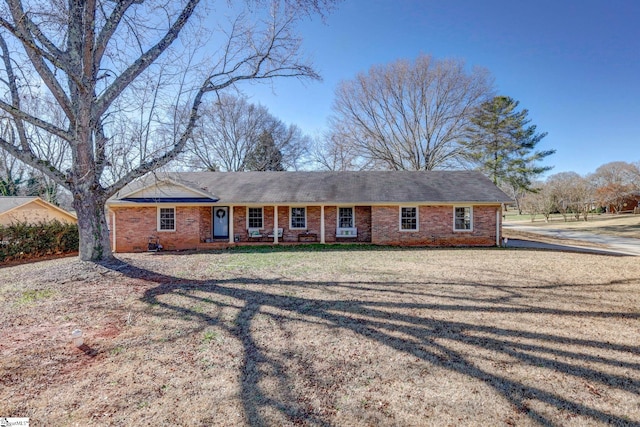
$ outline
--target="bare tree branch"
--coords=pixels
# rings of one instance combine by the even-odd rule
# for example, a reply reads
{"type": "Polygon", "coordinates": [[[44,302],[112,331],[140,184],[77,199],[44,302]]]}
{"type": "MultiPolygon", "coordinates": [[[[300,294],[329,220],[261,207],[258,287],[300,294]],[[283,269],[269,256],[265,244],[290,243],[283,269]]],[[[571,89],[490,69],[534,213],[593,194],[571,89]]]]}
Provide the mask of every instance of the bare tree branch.
{"type": "MultiPolygon", "coordinates": [[[[7,0],[11,11],[15,26],[3,19],[0,22],[0,24],[6,28],[22,43],[29,58],[35,69],[60,104],[70,121],[74,119],[72,109],[67,95],[55,76],[46,64],[45,60],[62,70],[68,71],[68,63],[70,62],[68,56],[55,47],[52,43],[47,40],[45,46],[51,46],[54,52],[48,52],[38,47],[29,29],[37,27],[28,17],[24,11],[21,2],[17,0],[7,0]]],[[[38,28],[39,37],[39,38],[46,39],[38,28]]]]}
{"type": "Polygon", "coordinates": [[[97,100],[94,109],[94,114],[99,115],[103,114],[111,104],[116,97],[138,76],[150,66],[176,39],[184,26],[193,13],[195,8],[200,0],[190,0],[183,9],[178,18],[160,41],[145,53],[135,60],[126,70],[122,72],[97,100]]]}
{"type": "Polygon", "coordinates": [[[486,72],[478,70],[467,73],[462,62],[451,60],[437,61],[428,56],[421,55],[414,62],[398,61],[385,66],[372,67],[367,74],[361,74],[351,81],[343,82],[337,91],[337,96],[334,106],[334,117],[332,122],[351,145],[356,148],[360,155],[377,165],[384,164],[386,168],[395,169],[430,170],[449,165],[459,157],[460,152],[457,142],[462,136],[466,124],[474,107],[490,96],[491,84],[486,72]]]}

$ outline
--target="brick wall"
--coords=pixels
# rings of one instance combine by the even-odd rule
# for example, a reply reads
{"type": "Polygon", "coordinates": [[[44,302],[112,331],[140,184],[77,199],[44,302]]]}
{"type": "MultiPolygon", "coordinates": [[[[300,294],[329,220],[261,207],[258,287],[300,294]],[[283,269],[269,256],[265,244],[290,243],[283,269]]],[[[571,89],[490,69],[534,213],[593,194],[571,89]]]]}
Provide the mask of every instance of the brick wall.
{"type": "Polygon", "coordinates": [[[355,225],[358,230],[358,236],[356,241],[361,242],[372,242],[372,208],[369,206],[356,206],[354,214],[355,214],[355,225]]]}
{"type": "MultiPolygon", "coordinates": [[[[307,231],[310,233],[314,233],[318,235],[318,241],[320,241],[321,223],[321,206],[307,206],[307,231]]],[[[297,233],[296,235],[296,241],[297,239],[297,233]]]]}
{"type": "Polygon", "coordinates": [[[473,206],[473,231],[453,231],[453,206],[419,206],[418,223],[418,231],[399,231],[399,206],[373,206],[372,211],[372,242],[376,244],[405,245],[454,246],[490,246],[495,245],[496,237],[495,232],[496,210],[501,208],[497,206],[473,206]]]}
{"type": "MultiPolygon", "coordinates": [[[[149,236],[157,236],[165,249],[170,250],[183,250],[196,248],[201,240],[201,207],[176,207],[176,231],[157,231],[157,207],[124,207],[114,209],[116,217],[116,252],[146,252],[149,236]]],[[[109,221],[113,220],[113,214],[109,213],[109,221]]]]}
{"type": "Polygon", "coordinates": [[[371,206],[355,206],[354,211],[355,221],[354,225],[357,229],[358,234],[356,238],[336,238],[337,224],[337,218],[338,206],[325,206],[325,241],[328,243],[347,243],[351,242],[366,243],[371,243],[371,206]]]}
{"type": "Polygon", "coordinates": [[[204,242],[208,239],[213,239],[212,207],[208,206],[199,207],[199,232],[200,242],[204,242]]]}
{"type": "Polygon", "coordinates": [[[279,206],[278,211],[278,227],[283,229],[283,237],[279,241],[288,242],[298,242],[298,235],[305,232],[314,233],[318,234],[318,242],[320,239],[320,224],[321,208],[318,206],[306,206],[306,229],[290,229],[290,206],[279,206]]]}
{"type": "MultiPolygon", "coordinates": [[[[337,213],[337,206],[325,206],[325,239],[326,243],[341,242],[371,242],[375,244],[407,245],[456,246],[495,246],[496,211],[500,206],[474,206],[473,211],[473,231],[453,231],[453,206],[419,206],[419,231],[399,231],[399,206],[355,206],[355,224],[358,229],[358,239],[336,239],[337,213]]],[[[211,207],[176,207],[176,232],[157,231],[157,207],[116,207],[116,252],[131,252],[146,251],[149,236],[158,236],[162,245],[168,250],[178,250],[193,249],[212,235],[211,207]]],[[[304,230],[289,230],[289,206],[279,206],[278,211],[278,227],[283,228],[282,242],[298,242],[298,236],[304,230]]],[[[233,210],[233,234],[240,237],[240,243],[248,240],[246,222],[247,209],[243,206],[236,206],[233,210]]],[[[320,241],[320,228],[321,208],[317,206],[307,206],[307,231],[317,234],[320,241]]],[[[274,230],[274,206],[264,206],[263,234],[274,230]]],[[[107,220],[112,221],[111,212],[107,220]]]]}

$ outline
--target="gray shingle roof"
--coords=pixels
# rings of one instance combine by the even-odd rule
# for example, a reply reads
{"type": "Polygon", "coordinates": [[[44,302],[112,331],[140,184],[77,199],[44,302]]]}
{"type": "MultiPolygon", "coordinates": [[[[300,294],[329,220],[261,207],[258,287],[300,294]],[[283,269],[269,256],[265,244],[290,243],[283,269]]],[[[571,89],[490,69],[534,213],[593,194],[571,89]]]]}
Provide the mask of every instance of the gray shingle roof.
{"type": "Polygon", "coordinates": [[[429,202],[433,203],[480,202],[494,202],[503,203],[513,201],[481,173],[474,171],[351,171],[347,172],[181,172],[149,175],[128,185],[110,199],[117,200],[151,184],[156,180],[169,179],[218,198],[220,203],[236,204],[243,203],[270,204],[303,203],[392,203],[429,202]]]}
{"type": "Polygon", "coordinates": [[[38,198],[36,197],[30,197],[8,196],[0,196],[0,213],[3,213],[15,208],[26,204],[38,198]]]}

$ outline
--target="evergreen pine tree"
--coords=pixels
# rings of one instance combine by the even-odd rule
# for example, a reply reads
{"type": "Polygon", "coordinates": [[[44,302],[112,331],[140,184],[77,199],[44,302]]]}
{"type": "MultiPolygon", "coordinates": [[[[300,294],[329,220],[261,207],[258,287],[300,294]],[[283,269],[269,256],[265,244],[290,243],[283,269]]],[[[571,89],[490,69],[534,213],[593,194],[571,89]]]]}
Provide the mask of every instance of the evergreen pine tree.
{"type": "Polygon", "coordinates": [[[508,184],[513,187],[531,191],[531,187],[535,177],[551,169],[553,166],[543,166],[538,163],[556,150],[536,151],[536,146],[548,133],[536,133],[536,125],[529,125],[528,110],[517,111],[519,102],[505,96],[497,96],[481,105],[475,112],[467,129],[467,139],[462,144],[467,159],[474,163],[497,185],[508,184]]]}
{"type": "Polygon", "coordinates": [[[20,188],[23,182],[23,176],[22,172],[19,172],[18,176],[14,176],[11,171],[7,171],[5,176],[0,176],[0,196],[18,196],[19,194],[20,188]]]}
{"type": "Polygon", "coordinates": [[[284,171],[285,169],[282,164],[282,154],[276,145],[273,137],[270,132],[264,130],[259,137],[257,142],[253,148],[248,154],[246,160],[245,169],[252,171],[284,171]]]}

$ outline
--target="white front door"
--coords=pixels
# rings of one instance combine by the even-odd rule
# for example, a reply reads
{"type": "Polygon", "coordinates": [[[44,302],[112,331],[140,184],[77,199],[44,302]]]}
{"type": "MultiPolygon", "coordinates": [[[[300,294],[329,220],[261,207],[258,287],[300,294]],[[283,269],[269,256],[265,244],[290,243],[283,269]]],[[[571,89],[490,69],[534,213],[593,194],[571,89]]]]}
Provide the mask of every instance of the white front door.
{"type": "Polygon", "coordinates": [[[213,207],[213,238],[229,238],[229,228],[228,207],[213,207]]]}

